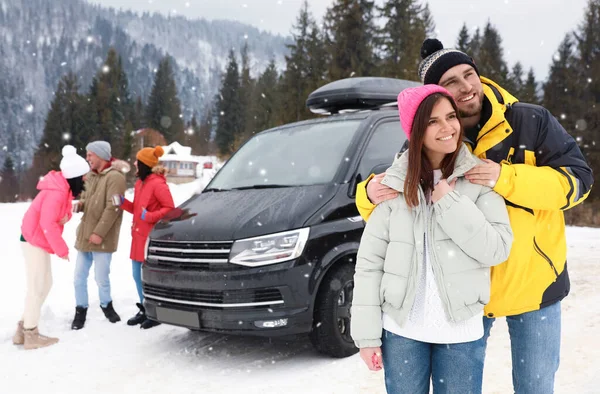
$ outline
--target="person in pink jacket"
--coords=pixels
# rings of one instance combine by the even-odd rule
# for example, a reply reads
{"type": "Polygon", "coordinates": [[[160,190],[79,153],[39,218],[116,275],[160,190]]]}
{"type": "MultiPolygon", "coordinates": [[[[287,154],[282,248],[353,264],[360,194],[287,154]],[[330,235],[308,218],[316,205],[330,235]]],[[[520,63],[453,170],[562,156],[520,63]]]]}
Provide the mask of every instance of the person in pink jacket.
{"type": "Polygon", "coordinates": [[[137,305],[139,312],[126,323],[131,326],[140,324],[140,328],[147,329],[161,324],[147,318],[143,304],[144,300],[141,277],[141,268],[145,258],[145,246],[150,232],[155,224],[167,213],[174,208],[174,202],[165,178],[166,170],[163,166],[158,166],[159,158],[165,153],[161,146],[153,148],[143,148],[136,155],[137,180],[134,187],[134,202],[121,198],[121,209],[133,214],[132,227],[132,242],[130,258],[132,259],[132,270],[140,301],[137,305]]]}
{"type": "Polygon", "coordinates": [[[48,337],[39,333],[38,326],[41,308],[52,286],[51,257],[52,253],[64,260],[69,260],[69,249],[62,235],[65,223],[69,221],[72,215],[72,201],[83,191],[83,177],[89,170],[89,166],[86,160],[77,154],[75,147],[67,145],[62,148],[62,159],[60,163],[60,171],[51,171],[41,178],[37,186],[39,192],[24,215],[21,228],[21,245],[25,262],[27,287],[24,311],[13,339],[13,343],[17,345],[24,345],[25,350],[49,346],[58,342],[58,338],[48,337]]]}

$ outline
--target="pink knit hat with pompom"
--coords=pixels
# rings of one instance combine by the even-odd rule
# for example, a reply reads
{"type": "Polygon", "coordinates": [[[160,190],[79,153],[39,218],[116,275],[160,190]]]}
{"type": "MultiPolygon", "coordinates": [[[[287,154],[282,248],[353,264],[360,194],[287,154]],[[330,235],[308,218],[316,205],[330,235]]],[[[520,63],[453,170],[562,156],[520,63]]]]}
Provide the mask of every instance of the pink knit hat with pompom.
{"type": "Polygon", "coordinates": [[[421,103],[429,96],[436,93],[442,93],[450,97],[453,97],[446,89],[438,85],[432,84],[428,84],[417,87],[404,89],[398,96],[397,101],[401,125],[408,139],[410,139],[413,124],[416,113],[421,103]]]}

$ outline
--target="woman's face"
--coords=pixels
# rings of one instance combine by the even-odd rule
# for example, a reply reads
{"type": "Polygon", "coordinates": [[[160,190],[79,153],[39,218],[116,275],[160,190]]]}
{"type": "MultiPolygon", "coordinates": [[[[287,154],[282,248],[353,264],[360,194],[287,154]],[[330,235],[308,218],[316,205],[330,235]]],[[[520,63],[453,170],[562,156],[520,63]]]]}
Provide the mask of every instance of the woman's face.
{"type": "Polygon", "coordinates": [[[445,96],[436,102],[432,110],[425,133],[424,142],[424,150],[434,167],[438,166],[446,155],[455,152],[458,146],[460,134],[460,124],[455,111],[449,100],[445,96]]]}

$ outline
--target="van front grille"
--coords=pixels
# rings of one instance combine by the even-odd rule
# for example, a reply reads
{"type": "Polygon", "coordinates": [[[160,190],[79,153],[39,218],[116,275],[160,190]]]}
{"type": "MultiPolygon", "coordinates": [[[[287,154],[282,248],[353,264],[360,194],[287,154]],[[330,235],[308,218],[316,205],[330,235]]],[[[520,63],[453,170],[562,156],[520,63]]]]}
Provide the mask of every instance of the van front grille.
{"type": "Polygon", "coordinates": [[[177,303],[217,308],[255,307],[282,304],[283,300],[281,293],[277,288],[247,289],[231,290],[209,290],[179,289],[169,288],[162,286],[143,284],[144,295],[148,298],[177,303]]]}
{"type": "Polygon", "coordinates": [[[207,242],[185,241],[164,241],[150,240],[148,247],[148,255],[147,257],[149,264],[163,268],[174,268],[184,270],[226,270],[241,269],[242,267],[228,263],[229,254],[233,243],[232,241],[207,242]]]}

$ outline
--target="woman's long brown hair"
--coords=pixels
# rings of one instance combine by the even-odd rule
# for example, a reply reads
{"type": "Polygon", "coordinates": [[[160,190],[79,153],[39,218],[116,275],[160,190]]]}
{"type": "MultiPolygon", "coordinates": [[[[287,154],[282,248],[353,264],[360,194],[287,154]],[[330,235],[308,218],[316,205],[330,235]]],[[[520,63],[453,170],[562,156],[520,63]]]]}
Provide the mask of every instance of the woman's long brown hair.
{"type": "MultiPolygon", "coordinates": [[[[404,185],[404,197],[406,202],[409,207],[415,207],[419,205],[419,198],[418,193],[420,184],[426,196],[428,192],[433,191],[433,171],[432,166],[423,149],[424,145],[425,132],[428,126],[431,114],[434,106],[441,99],[448,99],[455,111],[458,118],[459,115],[458,109],[452,97],[442,93],[434,93],[423,100],[417,110],[410,135],[408,165],[408,170],[404,185]]],[[[456,159],[459,153],[463,138],[463,128],[461,123],[458,141],[457,149],[452,153],[445,156],[441,163],[442,177],[444,179],[448,178],[454,170],[456,159]]]]}

